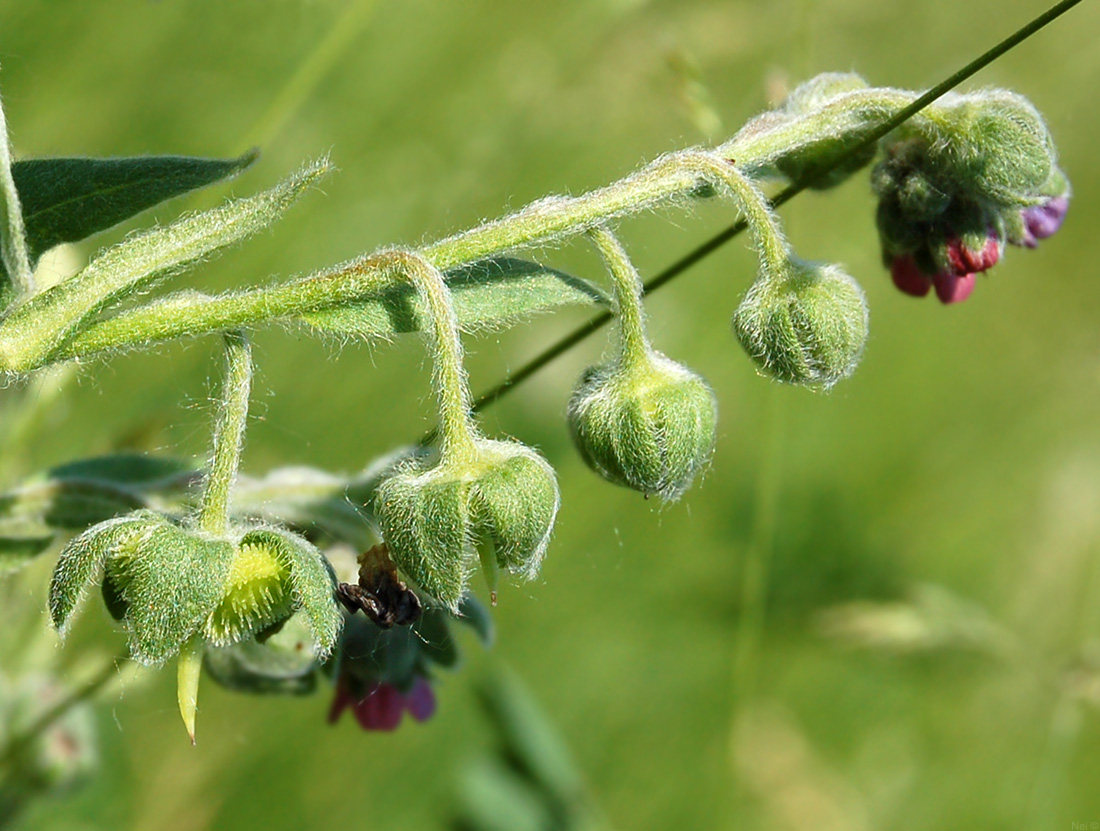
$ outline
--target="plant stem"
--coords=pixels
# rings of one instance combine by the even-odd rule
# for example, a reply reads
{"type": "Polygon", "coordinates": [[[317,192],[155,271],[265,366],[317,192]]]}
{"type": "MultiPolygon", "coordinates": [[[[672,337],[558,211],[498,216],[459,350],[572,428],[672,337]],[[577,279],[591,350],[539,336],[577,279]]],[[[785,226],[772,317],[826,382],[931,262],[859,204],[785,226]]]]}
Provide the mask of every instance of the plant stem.
{"type": "Polygon", "coordinates": [[[34,290],[34,283],[30,265],[23,217],[19,196],[12,175],[10,146],[2,102],[0,102],[0,260],[6,273],[4,284],[0,286],[0,309],[6,308],[13,298],[31,294],[34,290]]]}
{"type": "Polygon", "coordinates": [[[226,374],[214,431],[212,457],[204,487],[198,523],[202,530],[214,535],[225,536],[229,526],[229,509],[232,490],[236,478],[247,421],[252,372],[251,346],[242,330],[224,334],[226,353],[226,374]]]}
{"type": "Polygon", "coordinates": [[[427,334],[433,359],[433,381],[440,411],[441,452],[444,462],[463,464],[476,456],[475,435],[471,419],[471,408],[469,387],[463,363],[463,352],[457,318],[449,290],[440,271],[416,254],[399,252],[393,252],[392,256],[398,257],[405,274],[416,287],[423,301],[430,321],[431,329],[427,334]]]}
{"type": "Polygon", "coordinates": [[[617,318],[619,338],[619,361],[625,365],[633,365],[646,360],[651,351],[646,332],[645,311],[642,301],[643,287],[641,279],[620,242],[604,226],[590,230],[589,234],[604,260],[612,279],[613,291],[613,312],[617,318]]]}

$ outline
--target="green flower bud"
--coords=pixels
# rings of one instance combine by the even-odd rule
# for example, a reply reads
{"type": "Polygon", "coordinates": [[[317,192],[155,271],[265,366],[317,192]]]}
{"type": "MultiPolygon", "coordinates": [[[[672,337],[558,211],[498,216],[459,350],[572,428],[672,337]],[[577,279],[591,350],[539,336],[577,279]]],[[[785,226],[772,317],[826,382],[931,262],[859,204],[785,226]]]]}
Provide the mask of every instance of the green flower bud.
{"type": "Polygon", "coordinates": [[[935,143],[928,148],[932,166],[952,171],[961,190],[971,191],[975,199],[988,199],[1004,205],[1027,204],[1049,179],[1056,163],[1056,149],[1043,118],[1024,97],[1005,90],[992,90],[958,97],[944,105],[945,117],[954,121],[954,129],[946,141],[935,143]]]}
{"type": "MultiPolygon", "coordinates": [[[[826,173],[819,173],[824,167],[840,157],[854,140],[852,136],[842,138],[826,132],[815,139],[783,153],[775,161],[775,167],[792,182],[801,182],[808,178],[810,189],[825,190],[836,186],[873,161],[877,148],[872,144],[841,164],[835,165],[826,173]]],[[[809,115],[819,110],[841,95],[868,88],[867,82],[855,73],[823,73],[805,82],[794,89],[781,106],[781,111],[792,117],[809,115]]]]}
{"type": "Polygon", "coordinates": [[[804,82],[791,91],[781,106],[782,110],[793,115],[801,115],[813,112],[827,104],[839,95],[868,88],[868,84],[862,77],[855,73],[827,72],[818,75],[804,82]]]}
{"type": "Polygon", "coordinates": [[[470,575],[474,569],[480,547],[490,586],[495,588],[495,572],[499,567],[532,579],[536,575],[549,540],[559,504],[559,492],[554,474],[548,463],[534,451],[517,443],[476,439],[473,457],[434,465],[423,459],[411,461],[380,486],[375,497],[375,513],[391,555],[400,569],[431,597],[454,612],[467,589],[470,575]]]}
{"type": "Polygon", "coordinates": [[[868,312],[862,291],[855,280],[835,265],[818,264],[792,259],[785,274],[762,276],[752,287],[734,314],[733,328],[742,346],[765,373],[785,383],[830,387],[853,372],[862,353],[868,330],[868,312]]]}
{"type": "Polygon", "coordinates": [[[644,360],[625,362],[617,361],[587,370],[572,396],[568,414],[573,439],[586,462],[608,481],[646,493],[654,493],[673,501],[685,492],[708,459],[714,445],[718,406],[714,394],[701,376],[651,350],[644,360]]]}

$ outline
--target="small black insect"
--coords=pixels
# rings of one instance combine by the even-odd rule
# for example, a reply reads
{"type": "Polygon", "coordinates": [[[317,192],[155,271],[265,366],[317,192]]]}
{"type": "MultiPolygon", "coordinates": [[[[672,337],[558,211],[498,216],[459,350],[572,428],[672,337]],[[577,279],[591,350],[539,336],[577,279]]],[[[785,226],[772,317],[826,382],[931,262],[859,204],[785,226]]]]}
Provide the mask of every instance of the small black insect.
{"type": "Polygon", "coordinates": [[[383,543],[372,548],[360,556],[358,584],[340,583],[337,588],[337,597],[352,614],[360,610],[373,622],[382,629],[412,624],[419,620],[422,614],[422,606],[417,595],[399,580],[396,568],[389,555],[387,546],[383,543]]]}

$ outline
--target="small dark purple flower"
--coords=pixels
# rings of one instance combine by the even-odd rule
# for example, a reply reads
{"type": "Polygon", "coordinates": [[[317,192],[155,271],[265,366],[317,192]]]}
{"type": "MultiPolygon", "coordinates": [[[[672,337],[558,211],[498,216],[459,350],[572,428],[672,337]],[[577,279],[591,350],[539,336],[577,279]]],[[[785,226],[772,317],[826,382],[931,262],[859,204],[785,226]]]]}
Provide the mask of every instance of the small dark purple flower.
{"type": "Polygon", "coordinates": [[[1021,244],[1026,247],[1033,248],[1037,247],[1038,240],[1047,238],[1059,230],[1068,211],[1068,197],[1063,196],[1049,198],[1045,203],[1027,208],[1021,211],[1024,228],[1024,234],[1021,244]]]}
{"type": "Polygon", "coordinates": [[[362,698],[354,695],[343,675],[339,678],[328,721],[335,724],[346,709],[351,709],[359,725],[365,730],[392,731],[398,727],[406,710],[419,722],[425,721],[434,714],[436,706],[434,693],[427,678],[417,675],[408,692],[402,692],[393,684],[386,682],[376,682],[366,687],[362,698]]]}

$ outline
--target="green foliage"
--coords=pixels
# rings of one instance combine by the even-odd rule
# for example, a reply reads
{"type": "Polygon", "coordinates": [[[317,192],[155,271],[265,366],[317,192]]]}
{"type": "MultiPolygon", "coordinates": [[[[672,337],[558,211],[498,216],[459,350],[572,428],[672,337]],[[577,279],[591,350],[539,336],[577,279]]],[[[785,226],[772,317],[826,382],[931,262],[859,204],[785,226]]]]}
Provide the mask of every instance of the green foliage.
{"type": "MultiPolygon", "coordinates": [[[[607,299],[598,287],[582,279],[530,262],[510,257],[498,257],[450,270],[444,275],[451,293],[459,325],[467,331],[502,327],[538,313],[550,311],[565,305],[607,305],[607,299]]],[[[320,330],[369,338],[424,331],[430,328],[422,300],[411,285],[399,285],[380,291],[377,297],[303,314],[300,319],[320,330]]]]}
{"type": "Polygon", "coordinates": [[[278,186],[256,196],[235,200],[224,206],[179,220],[175,223],[141,233],[100,254],[77,275],[54,286],[19,305],[0,325],[0,372],[26,372],[41,366],[100,311],[148,287],[151,282],[232,244],[272,224],[309,187],[331,170],[328,161],[323,159],[305,167],[278,186]]]}
{"type": "Polygon", "coordinates": [[[108,229],[164,201],[233,177],[252,165],[260,154],[254,148],[236,159],[223,160],[175,156],[151,156],[120,158],[47,158],[22,160],[14,163],[11,170],[21,203],[31,267],[44,252],[61,243],[76,242],[108,229]]]}

